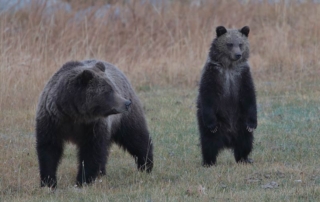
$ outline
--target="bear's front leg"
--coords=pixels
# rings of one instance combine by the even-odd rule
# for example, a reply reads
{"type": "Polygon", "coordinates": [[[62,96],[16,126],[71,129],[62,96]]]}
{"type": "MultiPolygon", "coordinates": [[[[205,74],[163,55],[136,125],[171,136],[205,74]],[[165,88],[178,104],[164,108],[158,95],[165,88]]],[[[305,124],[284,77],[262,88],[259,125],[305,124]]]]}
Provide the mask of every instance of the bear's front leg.
{"type": "Polygon", "coordinates": [[[253,100],[251,105],[247,107],[246,114],[245,118],[246,116],[245,124],[247,131],[251,133],[256,129],[258,124],[257,121],[257,110],[256,105],[254,101],[253,100]]]}
{"type": "Polygon", "coordinates": [[[151,172],[153,168],[153,145],[152,140],[149,134],[146,123],[143,117],[136,116],[135,120],[129,119],[131,118],[123,119],[122,123],[113,138],[113,141],[121,147],[128,151],[135,159],[139,171],[144,171],[151,172]]]}
{"type": "Polygon", "coordinates": [[[38,158],[40,174],[40,186],[43,187],[48,186],[46,187],[56,188],[57,184],[56,174],[57,168],[63,152],[63,143],[62,139],[58,138],[57,131],[56,133],[58,127],[51,122],[46,116],[36,120],[36,147],[38,158]]]}
{"type": "Polygon", "coordinates": [[[134,139],[123,142],[122,141],[123,145],[133,157],[134,157],[139,171],[145,171],[148,173],[152,172],[153,166],[153,145],[152,141],[147,132],[143,133],[141,133],[142,131],[139,131],[140,133],[132,134],[136,137],[134,139]]]}
{"type": "Polygon", "coordinates": [[[251,133],[256,129],[258,124],[257,119],[257,112],[256,97],[254,85],[251,75],[249,65],[243,72],[241,78],[242,78],[241,82],[240,101],[240,110],[242,114],[244,122],[244,125],[246,129],[249,133],[251,133]]]}
{"type": "Polygon", "coordinates": [[[56,188],[57,184],[56,173],[59,162],[63,152],[63,148],[62,143],[51,143],[37,142],[37,148],[38,158],[40,170],[40,177],[41,183],[40,181],[40,186],[43,187],[48,186],[46,187],[56,188]]]}
{"type": "Polygon", "coordinates": [[[77,182],[76,182],[78,186],[82,186],[84,184],[88,184],[95,180],[98,175],[100,174],[104,175],[106,173],[105,166],[107,158],[108,152],[106,134],[100,133],[95,131],[95,134],[88,134],[86,140],[82,144],[78,145],[79,149],[78,154],[79,168],[78,166],[77,182]]]}
{"type": "Polygon", "coordinates": [[[136,162],[138,166],[138,170],[141,171],[145,171],[148,173],[150,173],[152,171],[153,165],[153,144],[151,139],[148,134],[148,140],[145,141],[147,141],[145,144],[145,148],[140,155],[136,156],[136,162]]]}
{"type": "Polygon", "coordinates": [[[213,109],[214,108],[210,106],[206,106],[201,109],[201,117],[203,120],[203,122],[207,129],[213,134],[217,132],[219,128],[219,124],[217,120],[217,118],[213,109]]]}

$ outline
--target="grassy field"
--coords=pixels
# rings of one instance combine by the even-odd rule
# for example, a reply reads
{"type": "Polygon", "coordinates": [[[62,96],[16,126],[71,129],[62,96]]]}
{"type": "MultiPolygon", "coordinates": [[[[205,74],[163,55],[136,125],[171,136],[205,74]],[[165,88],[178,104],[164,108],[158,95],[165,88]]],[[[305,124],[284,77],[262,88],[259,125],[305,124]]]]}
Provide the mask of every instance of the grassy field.
{"type": "Polygon", "coordinates": [[[18,129],[8,135],[1,133],[1,146],[0,153],[1,169],[1,201],[317,201],[320,197],[320,161],[319,118],[320,107],[319,93],[315,94],[280,94],[258,93],[259,109],[259,126],[255,133],[254,150],[251,157],[256,161],[253,165],[236,165],[231,151],[225,150],[218,158],[217,166],[210,168],[202,168],[197,127],[195,117],[195,102],[196,90],[173,88],[155,88],[138,92],[145,105],[150,130],[155,146],[155,166],[152,174],[138,173],[133,159],[117,147],[113,145],[107,169],[107,176],[103,177],[90,186],[80,189],[74,187],[76,174],[76,151],[74,146],[68,146],[58,172],[58,188],[55,192],[39,188],[38,168],[34,146],[34,137],[32,133],[27,133],[22,129],[18,129]],[[275,187],[265,188],[264,186],[272,182],[276,182],[275,187]]]}
{"type": "Polygon", "coordinates": [[[174,1],[170,7],[154,7],[148,4],[142,6],[135,2],[125,4],[113,2],[111,10],[119,9],[124,12],[120,20],[108,15],[98,19],[89,14],[80,21],[73,21],[77,10],[91,4],[98,10],[100,4],[85,3],[73,8],[73,12],[56,11],[54,17],[44,15],[43,7],[33,4],[16,12],[0,12],[0,197],[0,201],[184,201],[319,201],[320,195],[320,119],[320,79],[319,59],[320,39],[320,5],[311,3],[297,4],[281,4],[255,3],[241,4],[236,1],[216,1],[201,7],[192,7],[182,1],[174,1]],[[77,169],[76,148],[71,145],[67,145],[58,173],[58,189],[53,192],[46,188],[40,189],[37,157],[35,151],[34,122],[37,99],[47,80],[67,60],[81,60],[87,58],[104,59],[117,65],[130,79],[144,105],[149,128],[154,144],[155,165],[152,174],[138,173],[133,158],[121,150],[117,146],[113,146],[107,167],[107,176],[97,180],[94,184],[80,189],[74,187],[77,169]],[[209,168],[202,168],[195,112],[195,101],[197,94],[197,85],[202,67],[206,59],[209,46],[214,34],[214,28],[219,25],[234,27],[250,26],[251,62],[258,98],[258,128],[255,132],[254,149],[251,156],[254,160],[254,165],[236,164],[231,151],[227,150],[221,153],[216,166],[209,168]]]}

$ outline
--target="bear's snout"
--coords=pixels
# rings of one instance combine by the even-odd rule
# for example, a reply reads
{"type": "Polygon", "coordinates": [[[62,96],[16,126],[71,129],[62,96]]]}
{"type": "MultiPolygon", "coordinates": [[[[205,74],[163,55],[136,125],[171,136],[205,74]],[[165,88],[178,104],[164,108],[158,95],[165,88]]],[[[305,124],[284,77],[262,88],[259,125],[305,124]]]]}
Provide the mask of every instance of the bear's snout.
{"type": "Polygon", "coordinates": [[[239,60],[241,58],[242,54],[235,54],[235,60],[239,60]]]}
{"type": "Polygon", "coordinates": [[[232,61],[237,61],[241,59],[242,55],[241,53],[235,53],[231,55],[230,58],[232,61]]]}
{"type": "Polygon", "coordinates": [[[125,102],[126,110],[129,110],[129,108],[132,103],[131,99],[129,99],[129,100],[125,102]]]}

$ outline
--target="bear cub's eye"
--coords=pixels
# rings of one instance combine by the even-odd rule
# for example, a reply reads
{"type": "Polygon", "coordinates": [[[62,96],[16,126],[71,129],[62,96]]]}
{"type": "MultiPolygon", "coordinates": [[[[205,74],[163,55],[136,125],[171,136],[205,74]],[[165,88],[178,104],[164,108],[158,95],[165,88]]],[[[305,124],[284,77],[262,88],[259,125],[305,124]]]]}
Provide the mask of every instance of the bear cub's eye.
{"type": "Polygon", "coordinates": [[[244,45],[240,43],[239,46],[241,50],[243,46],[244,45]]]}
{"type": "Polygon", "coordinates": [[[233,46],[233,44],[231,43],[227,43],[227,47],[230,48],[234,47],[233,46]]]}

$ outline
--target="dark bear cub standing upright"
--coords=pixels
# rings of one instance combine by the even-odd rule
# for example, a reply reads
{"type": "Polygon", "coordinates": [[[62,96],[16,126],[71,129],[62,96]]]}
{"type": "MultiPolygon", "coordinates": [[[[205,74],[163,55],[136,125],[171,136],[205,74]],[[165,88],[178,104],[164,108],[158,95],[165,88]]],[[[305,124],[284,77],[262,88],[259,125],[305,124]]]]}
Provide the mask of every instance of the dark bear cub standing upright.
{"type": "Polygon", "coordinates": [[[225,148],[232,148],[236,162],[252,163],[252,160],[248,158],[253,146],[253,131],[257,126],[257,111],[255,90],[248,63],[249,53],[249,48],[248,37],[250,29],[246,26],[239,30],[233,29],[226,29],[223,25],[216,28],[216,36],[211,45],[207,61],[202,71],[197,102],[197,116],[203,160],[203,166],[210,166],[216,163],[216,159],[219,151],[225,148]]]}
{"type": "Polygon", "coordinates": [[[56,174],[58,165],[62,155],[65,141],[69,141],[77,145],[78,149],[78,166],[77,183],[80,187],[83,183],[90,183],[100,174],[106,174],[105,167],[110,146],[114,142],[129,152],[135,159],[139,170],[151,171],[153,166],[153,145],[148,131],[146,122],[141,104],[131,85],[123,73],[117,68],[109,63],[93,60],[69,62],[63,65],[52,77],[47,84],[42,93],[39,100],[36,117],[36,146],[40,170],[41,187],[46,186],[55,188],[57,184],[56,174]]]}

